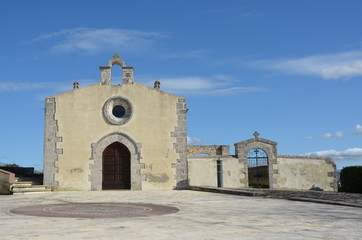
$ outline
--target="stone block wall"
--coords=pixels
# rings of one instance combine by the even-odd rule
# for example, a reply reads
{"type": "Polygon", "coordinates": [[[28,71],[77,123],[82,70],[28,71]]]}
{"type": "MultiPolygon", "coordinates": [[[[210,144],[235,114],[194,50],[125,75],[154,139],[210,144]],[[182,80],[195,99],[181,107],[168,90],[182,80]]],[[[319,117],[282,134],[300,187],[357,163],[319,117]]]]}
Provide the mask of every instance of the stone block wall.
{"type": "Polygon", "coordinates": [[[226,145],[190,145],[192,146],[187,146],[187,156],[192,157],[192,156],[196,156],[199,154],[203,154],[209,156],[229,156],[230,154],[230,146],[226,145]]]}

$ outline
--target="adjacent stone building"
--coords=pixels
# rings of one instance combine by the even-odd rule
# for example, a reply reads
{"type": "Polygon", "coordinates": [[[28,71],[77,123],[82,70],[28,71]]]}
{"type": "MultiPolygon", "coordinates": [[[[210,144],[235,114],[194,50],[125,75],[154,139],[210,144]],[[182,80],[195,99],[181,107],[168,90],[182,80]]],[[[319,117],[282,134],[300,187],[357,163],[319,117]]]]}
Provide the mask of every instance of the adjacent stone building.
{"type": "Polygon", "coordinates": [[[254,138],[234,144],[235,146],[235,155],[230,155],[230,147],[225,145],[219,146],[188,146],[188,151],[189,185],[194,186],[237,188],[259,187],[274,189],[312,190],[337,191],[336,170],[336,166],[330,157],[313,157],[301,156],[277,155],[277,143],[266,139],[260,138],[258,133],[254,132],[254,138]]]}
{"type": "Polygon", "coordinates": [[[100,83],[80,88],[76,81],[72,91],[46,98],[45,111],[44,168],[44,184],[52,187],[57,190],[89,190],[122,189],[142,190],[147,189],[181,189],[187,187],[187,170],[186,99],[161,91],[159,82],[155,81],[155,89],[150,87],[134,82],[133,73],[133,67],[127,66],[116,53],[106,66],[100,66],[100,83]],[[122,67],[123,83],[112,83],[112,67],[122,67]]]}

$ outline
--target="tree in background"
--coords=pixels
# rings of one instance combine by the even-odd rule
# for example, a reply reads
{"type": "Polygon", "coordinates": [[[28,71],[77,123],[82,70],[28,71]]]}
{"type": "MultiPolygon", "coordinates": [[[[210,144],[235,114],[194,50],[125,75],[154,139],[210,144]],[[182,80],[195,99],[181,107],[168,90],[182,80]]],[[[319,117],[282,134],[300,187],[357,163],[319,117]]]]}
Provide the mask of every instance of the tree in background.
{"type": "Polygon", "coordinates": [[[356,193],[362,193],[362,166],[353,166],[349,167],[346,167],[342,169],[340,178],[341,182],[341,191],[345,192],[356,193]]]}

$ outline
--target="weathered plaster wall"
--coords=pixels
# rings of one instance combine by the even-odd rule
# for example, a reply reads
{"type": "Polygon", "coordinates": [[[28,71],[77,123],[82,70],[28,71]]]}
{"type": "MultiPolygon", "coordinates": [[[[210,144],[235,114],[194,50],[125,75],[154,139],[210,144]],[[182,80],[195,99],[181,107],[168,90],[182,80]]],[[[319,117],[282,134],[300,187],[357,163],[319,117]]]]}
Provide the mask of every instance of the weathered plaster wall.
{"type": "Polygon", "coordinates": [[[216,159],[206,158],[189,158],[188,161],[188,169],[189,185],[192,186],[200,186],[217,187],[217,172],[216,159]]]}
{"type": "Polygon", "coordinates": [[[239,159],[231,157],[222,161],[223,171],[223,187],[230,188],[246,188],[247,186],[245,182],[246,182],[247,176],[247,171],[244,164],[241,164],[239,159]]]}
{"type": "Polygon", "coordinates": [[[190,186],[200,186],[217,187],[217,161],[220,160],[222,165],[222,177],[223,187],[232,188],[241,188],[246,187],[244,183],[246,176],[244,165],[239,163],[239,159],[229,156],[225,157],[219,156],[206,156],[204,157],[189,157],[188,161],[189,181],[190,186]]]}
{"type": "Polygon", "coordinates": [[[91,190],[91,175],[90,167],[95,161],[92,157],[92,144],[96,143],[107,135],[119,132],[126,135],[141,147],[139,159],[140,163],[138,173],[142,177],[141,189],[174,189],[180,181],[187,182],[186,149],[186,112],[184,99],[137,83],[118,85],[103,85],[99,83],[54,96],[46,100],[46,104],[54,104],[54,110],[48,112],[48,120],[53,122],[53,126],[45,131],[45,145],[47,145],[47,136],[52,135],[49,139],[51,150],[45,148],[44,163],[44,169],[51,169],[45,178],[56,187],[63,190],[91,190]],[[131,119],[125,125],[113,125],[107,122],[104,118],[102,110],[104,104],[110,97],[121,96],[129,100],[133,108],[131,119]],[[179,182],[175,180],[177,174],[179,182]],[[50,160],[46,157],[50,155],[50,160]]]}
{"type": "Polygon", "coordinates": [[[11,194],[11,186],[15,181],[15,174],[12,173],[4,170],[0,169],[0,194],[11,194]]]}
{"type": "Polygon", "coordinates": [[[276,183],[275,188],[280,189],[294,189],[301,190],[322,189],[325,191],[337,191],[336,175],[336,168],[334,162],[330,158],[318,157],[293,156],[283,155],[279,155],[277,158],[278,166],[278,170],[277,179],[276,183]]]}

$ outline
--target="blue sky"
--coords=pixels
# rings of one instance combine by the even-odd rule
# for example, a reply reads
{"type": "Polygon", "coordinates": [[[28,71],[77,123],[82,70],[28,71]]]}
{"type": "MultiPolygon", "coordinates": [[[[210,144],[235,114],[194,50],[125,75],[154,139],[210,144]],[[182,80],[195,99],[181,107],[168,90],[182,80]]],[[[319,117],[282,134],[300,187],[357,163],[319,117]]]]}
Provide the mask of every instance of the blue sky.
{"type": "MultiPolygon", "coordinates": [[[[333,157],[340,170],[343,166],[362,165],[362,113],[361,109],[362,65],[362,2],[350,0],[340,1],[272,1],[208,0],[158,1],[20,1],[3,1],[0,10],[0,162],[13,163],[42,169],[44,98],[72,89],[72,82],[79,81],[80,87],[99,82],[99,66],[105,65],[115,52],[119,53],[128,66],[135,66],[135,81],[151,86],[154,80],[161,81],[161,89],[187,98],[188,111],[188,132],[190,144],[229,145],[251,138],[254,131],[260,132],[260,137],[278,142],[278,153],[292,155],[320,155],[333,157]]],[[[120,82],[120,69],[113,68],[113,79],[120,82]]]]}

